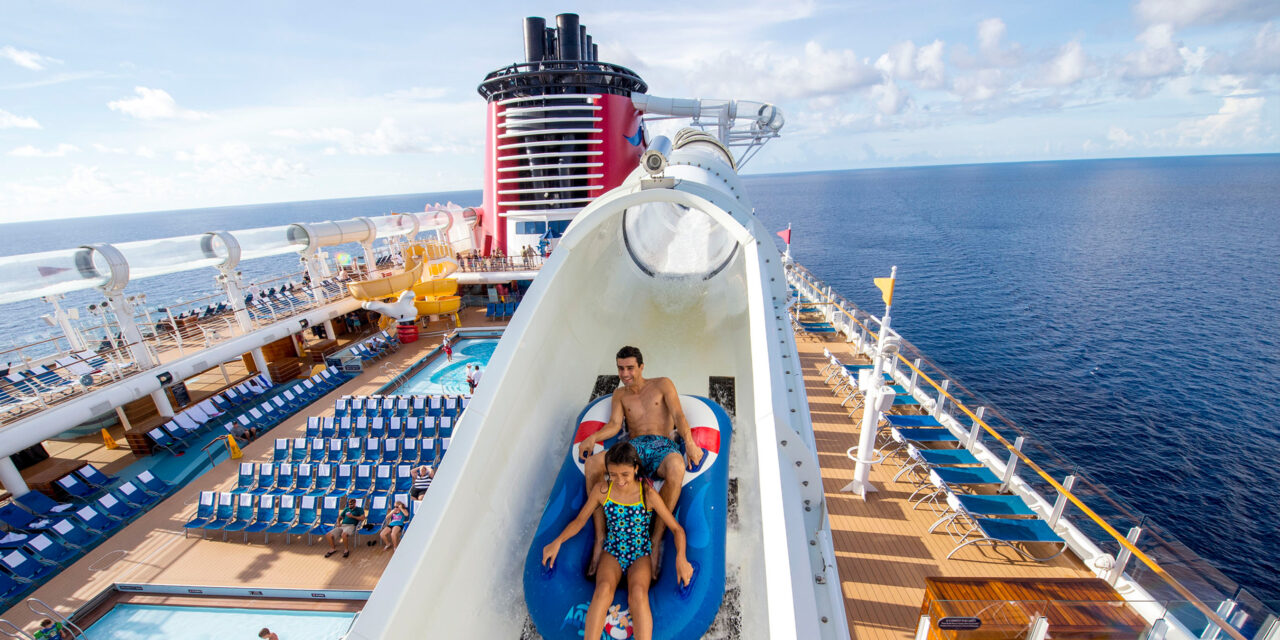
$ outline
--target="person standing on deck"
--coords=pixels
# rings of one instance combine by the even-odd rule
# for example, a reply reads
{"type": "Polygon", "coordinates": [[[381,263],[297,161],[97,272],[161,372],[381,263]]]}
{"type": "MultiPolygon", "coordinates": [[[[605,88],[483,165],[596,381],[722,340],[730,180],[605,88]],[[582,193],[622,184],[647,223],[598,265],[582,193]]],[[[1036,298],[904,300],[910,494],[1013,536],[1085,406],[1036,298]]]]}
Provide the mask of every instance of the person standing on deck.
{"type": "Polygon", "coordinates": [[[470,394],[474,394],[476,384],[475,377],[475,373],[473,370],[473,365],[468,364],[466,368],[466,382],[468,385],[470,394]]]}
{"type": "MultiPolygon", "coordinates": [[[[682,487],[686,467],[692,469],[702,462],[703,451],[694,441],[673,382],[665,377],[647,379],[643,377],[643,357],[638,347],[624,346],[616,355],[616,366],[622,386],[613,392],[610,417],[607,424],[581,442],[578,455],[587,456],[584,470],[587,488],[593,487],[602,481],[605,473],[604,455],[592,455],[595,444],[604,442],[620,432],[625,417],[631,442],[641,457],[641,471],[645,477],[665,480],[660,494],[670,511],[674,513],[682,487]],[[687,464],[673,438],[677,433],[684,442],[687,464]]],[[[588,574],[594,574],[603,548],[605,525],[603,512],[597,511],[594,517],[596,537],[588,574]]],[[[660,521],[654,524],[652,552],[653,572],[655,576],[661,571],[662,539],[666,526],[660,521]]]]}
{"type": "Polygon", "coordinates": [[[472,374],[472,392],[474,395],[474,391],[478,386],[480,384],[483,373],[482,372],[482,368],[477,364],[473,373],[472,374]]]}

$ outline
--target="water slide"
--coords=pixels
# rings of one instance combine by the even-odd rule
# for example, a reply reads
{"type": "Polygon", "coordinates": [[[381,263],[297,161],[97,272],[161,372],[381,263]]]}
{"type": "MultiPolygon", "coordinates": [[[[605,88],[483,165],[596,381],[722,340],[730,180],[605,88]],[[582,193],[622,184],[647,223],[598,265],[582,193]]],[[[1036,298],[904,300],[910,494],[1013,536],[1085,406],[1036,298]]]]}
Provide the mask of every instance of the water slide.
{"type": "Polygon", "coordinates": [[[406,253],[404,270],[389,276],[348,283],[347,287],[353,297],[364,302],[375,302],[390,298],[397,298],[407,291],[413,291],[413,304],[418,316],[454,314],[460,309],[461,299],[456,295],[458,287],[457,279],[451,277],[459,268],[448,246],[434,243],[411,246],[406,253]]]}
{"type": "Polygon", "coordinates": [[[711,397],[712,377],[733,390],[733,399],[717,396],[732,414],[734,436],[729,450],[730,514],[725,547],[726,596],[707,638],[848,638],[795,343],[785,311],[789,293],[772,235],[754,218],[727,151],[713,138],[686,129],[673,143],[658,137],[638,168],[621,186],[595,200],[578,215],[526,295],[492,357],[485,377],[456,428],[452,444],[398,551],[347,638],[354,640],[416,636],[518,638],[532,629],[522,582],[525,558],[576,427],[599,376],[615,373],[614,353],[625,344],[643,350],[646,376],[669,376],[682,394],[711,397]]]}

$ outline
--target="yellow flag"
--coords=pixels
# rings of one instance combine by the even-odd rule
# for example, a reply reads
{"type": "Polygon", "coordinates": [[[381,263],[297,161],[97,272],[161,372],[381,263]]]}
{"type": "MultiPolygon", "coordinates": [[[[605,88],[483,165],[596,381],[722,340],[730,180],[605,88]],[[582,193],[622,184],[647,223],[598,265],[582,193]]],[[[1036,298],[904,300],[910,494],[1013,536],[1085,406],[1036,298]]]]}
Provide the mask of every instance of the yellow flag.
{"type": "Polygon", "coordinates": [[[230,459],[238,459],[242,457],[242,453],[235,440],[234,436],[227,434],[226,439],[230,454],[230,459]]]}
{"type": "Polygon", "coordinates": [[[105,448],[113,450],[119,448],[119,445],[104,427],[101,431],[105,448]]]}
{"type": "Polygon", "coordinates": [[[882,292],[882,297],[886,305],[891,305],[893,296],[894,284],[894,278],[874,278],[874,283],[882,292]]]}

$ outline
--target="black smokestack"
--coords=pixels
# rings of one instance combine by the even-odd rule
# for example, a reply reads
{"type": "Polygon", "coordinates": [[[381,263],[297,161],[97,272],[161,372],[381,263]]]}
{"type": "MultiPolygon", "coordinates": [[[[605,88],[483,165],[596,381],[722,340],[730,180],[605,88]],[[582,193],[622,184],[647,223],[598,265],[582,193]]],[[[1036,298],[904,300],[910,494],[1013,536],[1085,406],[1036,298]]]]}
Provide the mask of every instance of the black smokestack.
{"type": "Polygon", "coordinates": [[[538,17],[526,17],[525,22],[524,42],[526,62],[538,62],[544,59],[546,51],[545,46],[545,34],[546,26],[545,19],[538,17]]]}
{"type": "Polygon", "coordinates": [[[594,55],[595,45],[594,47],[592,36],[587,35],[583,41],[583,58],[588,61],[597,61],[594,55]]]}
{"type": "Polygon", "coordinates": [[[559,44],[559,59],[568,61],[581,59],[581,46],[579,20],[579,15],[571,13],[557,15],[557,37],[559,44]]]}
{"type": "Polygon", "coordinates": [[[544,59],[551,60],[555,60],[559,59],[558,46],[558,41],[556,36],[557,30],[553,27],[548,27],[545,31],[544,59]]]}

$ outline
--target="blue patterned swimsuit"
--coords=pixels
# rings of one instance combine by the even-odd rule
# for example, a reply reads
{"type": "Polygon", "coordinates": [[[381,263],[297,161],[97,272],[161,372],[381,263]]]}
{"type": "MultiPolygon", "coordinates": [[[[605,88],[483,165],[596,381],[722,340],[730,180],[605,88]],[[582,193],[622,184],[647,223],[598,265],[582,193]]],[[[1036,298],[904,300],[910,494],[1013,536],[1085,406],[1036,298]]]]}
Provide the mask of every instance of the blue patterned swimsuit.
{"type": "Polygon", "coordinates": [[[612,483],[610,484],[606,500],[603,505],[606,521],[606,537],[603,549],[617,560],[624,573],[639,558],[650,555],[652,543],[650,529],[652,513],[645,504],[643,483],[639,502],[630,504],[621,504],[611,499],[612,483]]]}

